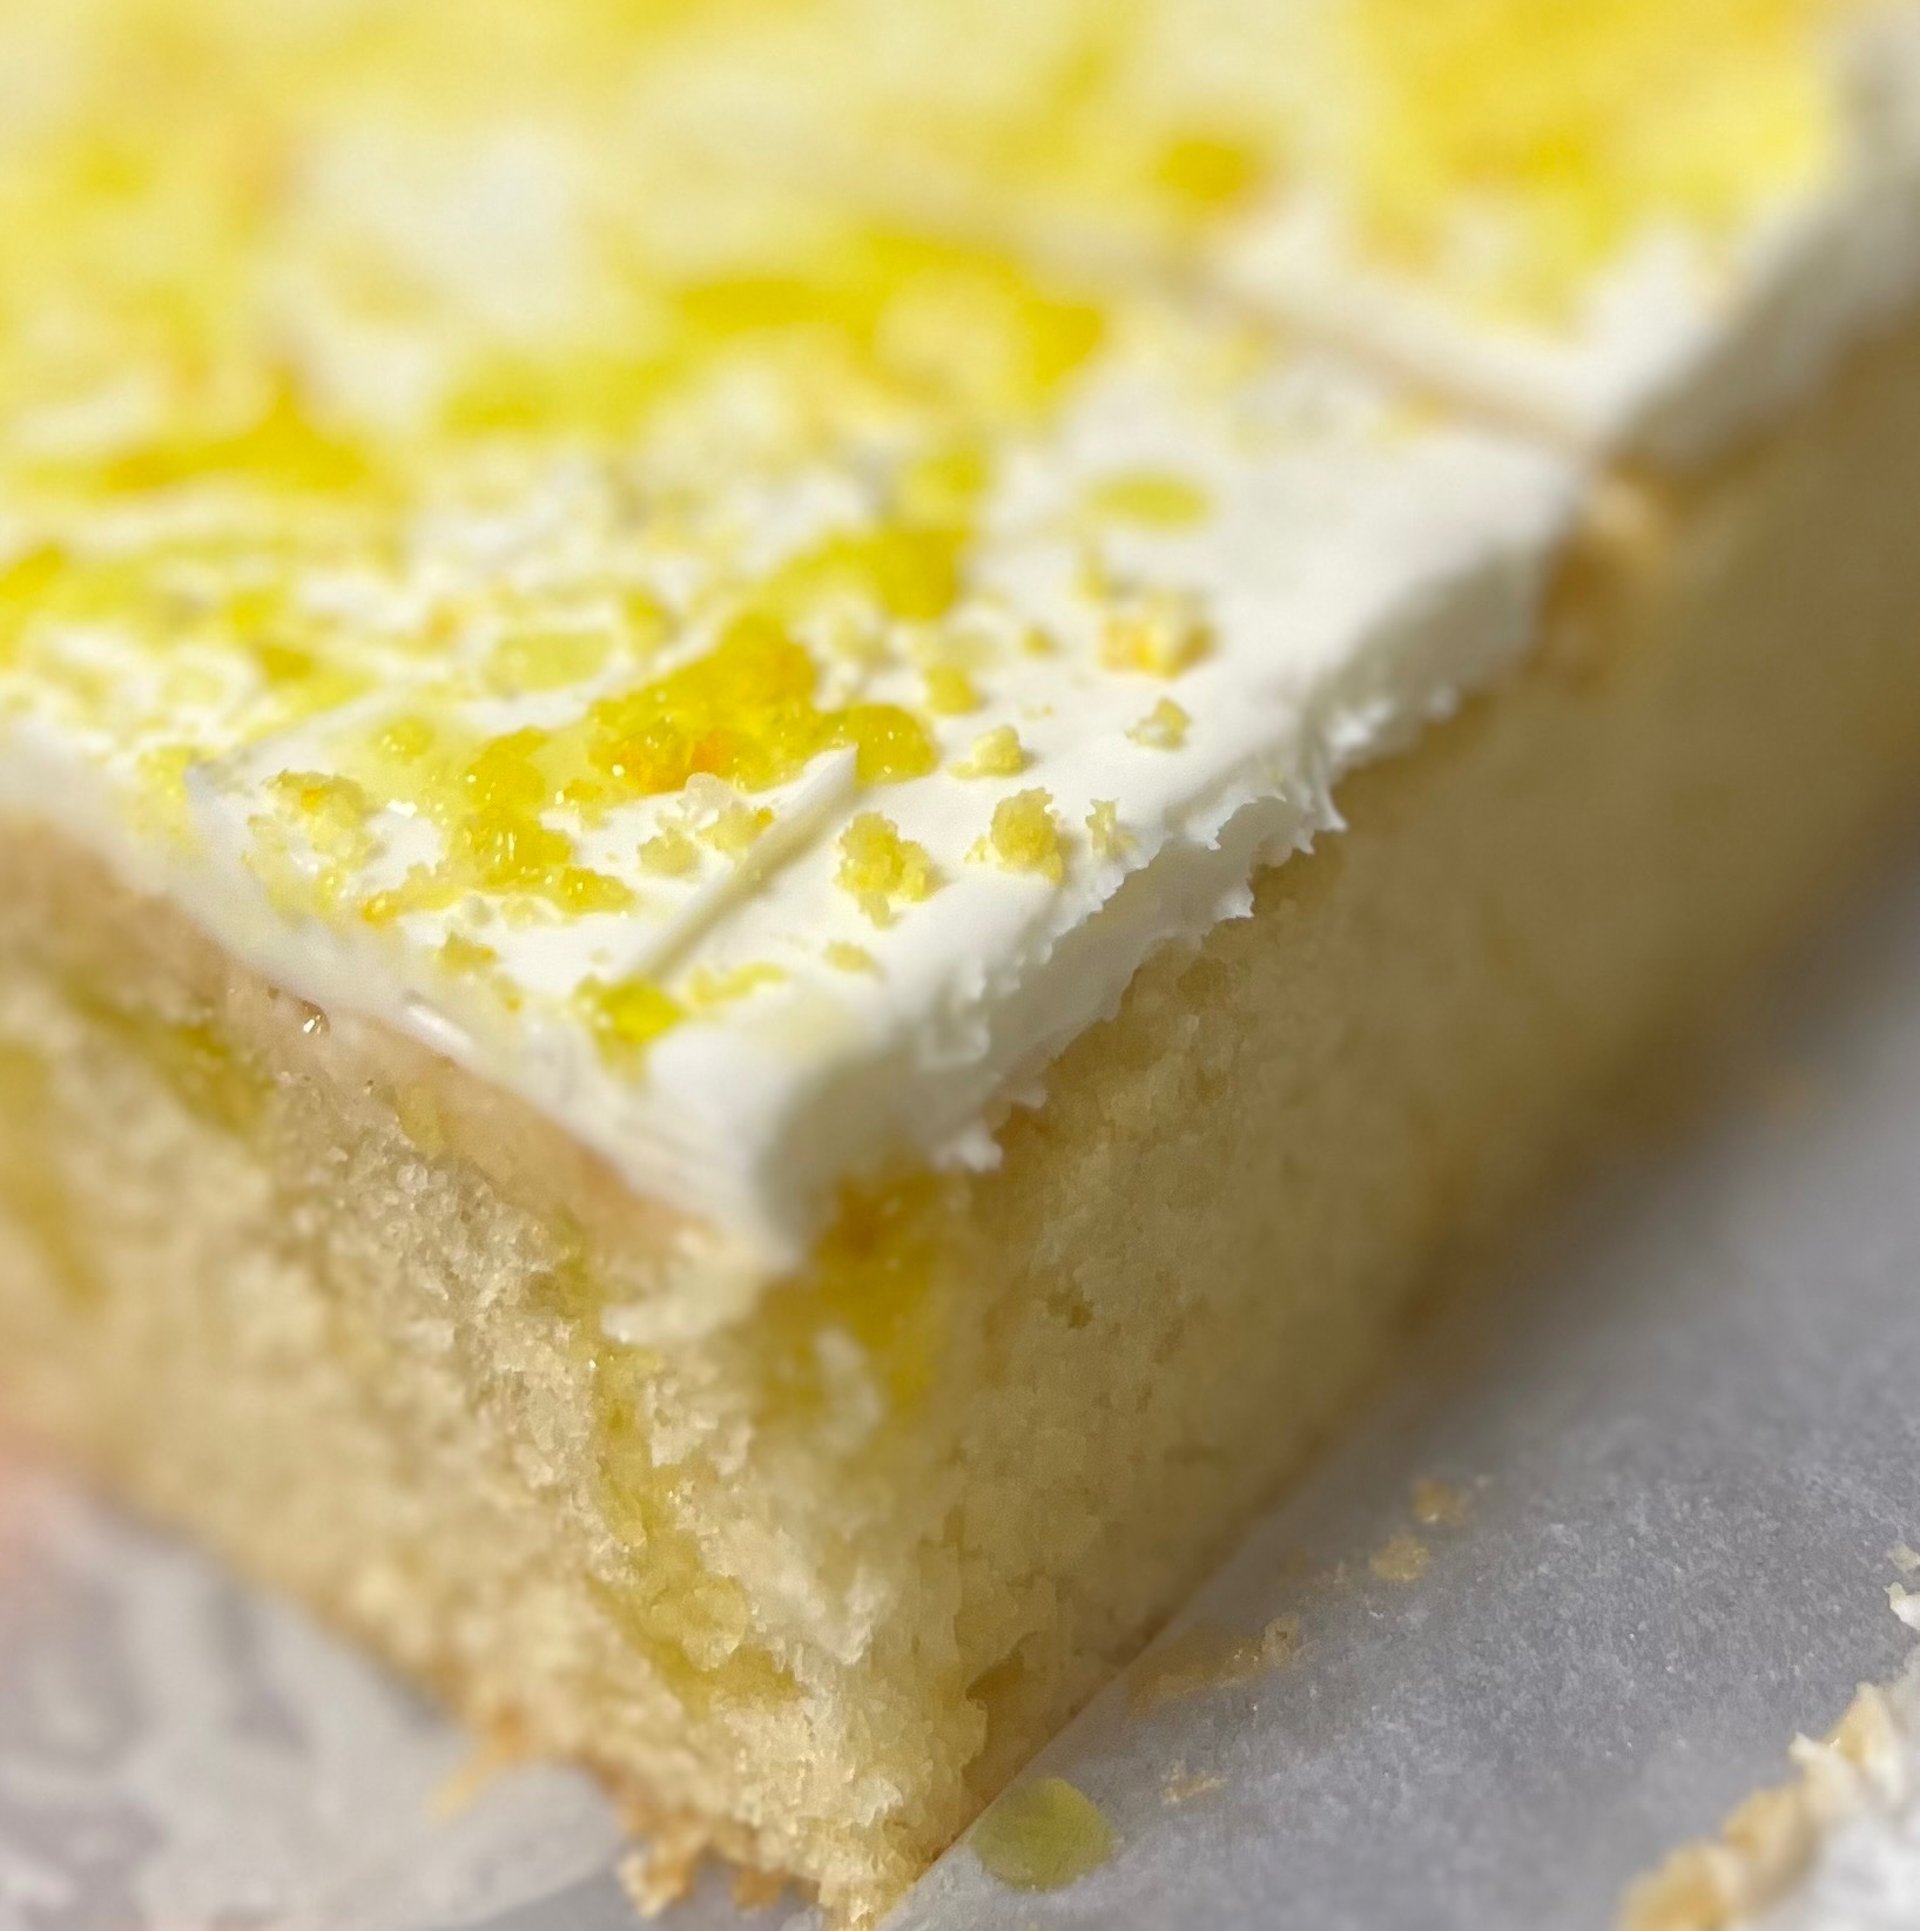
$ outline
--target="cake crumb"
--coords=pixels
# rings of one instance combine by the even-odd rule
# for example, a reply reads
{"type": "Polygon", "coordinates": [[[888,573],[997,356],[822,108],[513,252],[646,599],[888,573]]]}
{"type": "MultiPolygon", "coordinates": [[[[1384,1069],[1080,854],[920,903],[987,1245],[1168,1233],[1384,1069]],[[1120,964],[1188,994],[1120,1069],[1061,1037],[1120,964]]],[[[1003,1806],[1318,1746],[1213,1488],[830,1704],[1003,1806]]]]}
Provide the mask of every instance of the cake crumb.
{"type": "Polygon", "coordinates": [[[968,1838],[984,1870],[1012,1888],[1027,1891],[1050,1891],[1064,1887],[1105,1864],[1117,1843],[1111,1823],[1096,1804],[1068,1780],[1053,1775],[1013,1788],[994,1802],[974,1826],[968,1838]]]}
{"type": "Polygon", "coordinates": [[[1094,800],[1086,820],[1090,848],[1096,856],[1105,859],[1120,859],[1133,849],[1135,841],[1119,822],[1116,800],[1094,800]]]}
{"type": "Polygon", "coordinates": [[[1626,1895],[1618,1921],[1618,1931],[1723,1931],[1735,1909],[1727,1877],[1730,1855],[1719,1845],[1691,1844],[1672,1853],[1658,1869],[1635,1882],[1626,1895]]]}
{"type": "Polygon", "coordinates": [[[1412,1583],[1421,1579],[1429,1566],[1430,1554],[1425,1544],[1411,1534],[1397,1534],[1371,1556],[1368,1567],[1377,1579],[1397,1583],[1412,1583]]]}
{"type": "Polygon", "coordinates": [[[495,1722],[480,1736],[464,1760],[440,1782],[430,1803],[433,1817],[446,1822],[465,1814],[500,1775],[528,1757],[528,1746],[521,1726],[508,1718],[495,1722]]]}
{"type": "Polygon", "coordinates": [[[1411,1511],[1417,1523],[1430,1528],[1457,1528],[1465,1524],[1470,1510],[1470,1499],[1465,1491],[1451,1484],[1432,1478],[1421,1478],[1412,1485],[1411,1511]]]}
{"type": "Polygon", "coordinates": [[[969,778],[1017,775],[1025,768],[1028,760],[1026,751],[1014,726],[1003,724],[983,733],[975,739],[967,755],[952,766],[954,775],[969,778]]]}
{"type": "Polygon", "coordinates": [[[1912,1575],[1920,1572],[1920,1552],[1903,1541],[1895,1544],[1888,1552],[1888,1558],[1902,1575],[1912,1575]]]}
{"type": "Polygon", "coordinates": [[[1887,1593],[1889,1605],[1895,1615],[1911,1630],[1920,1633],[1920,1591],[1908,1590],[1899,1583],[1889,1584],[1887,1593]]]}
{"type": "Polygon", "coordinates": [[[653,1826],[647,1843],[620,1861],[617,1876],[640,1918],[653,1920],[690,1895],[709,1839],[699,1825],[686,1821],[653,1826]]]}
{"type": "Polygon", "coordinates": [[[754,1913],[766,1910],[778,1902],[786,1889],[786,1879],[779,1874],[742,1866],[734,1872],[730,1888],[732,1901],[736,1909],[744,1913],[754,1913]]]}
{"type": "Polygon", "coordinates": [[[1171,698],[1162,698],[1149,713],[1129,728],[1126,734],[1130,740],[1147,748],[1174,750],[1184,747],[1191,722],[1190,714],[1171,698]]]}
{"type": "Polygon", "coordinates": [[[1213,1628],[1197,1627],[1183,1632],[1143,1658],[1129,1673],[1129,1703],[1133,1714],[1141,1715],[1167,1702],[1207,1690],[1244,1684],[1291,1661],[1301,1648],[1302,1634],[1298,1617],[1284,1616],[1272,1620],[1255,1636],[1240,1636],[1213,1628]]]}
{"type": "Polygon", "coordinates": [[[1226,1778],[1216,1774],[1189,1773],[1185,1759],[1176,1761],[1168,1773],[1163,1788],[1163,1802],[1166,1808],[1178,1808],[1199,1797],[1226,1787],[1226,1778]]]}
{"type": "Polygon", "coordinates": [[[967,856],[974,862],[991,862],[1008,871],[1036,873],[1057,886],[1065,877],[1064,845],[1050,792],[1035,787],[1002,800],[994,809],[988,835],[976,843],[967,856]]]}

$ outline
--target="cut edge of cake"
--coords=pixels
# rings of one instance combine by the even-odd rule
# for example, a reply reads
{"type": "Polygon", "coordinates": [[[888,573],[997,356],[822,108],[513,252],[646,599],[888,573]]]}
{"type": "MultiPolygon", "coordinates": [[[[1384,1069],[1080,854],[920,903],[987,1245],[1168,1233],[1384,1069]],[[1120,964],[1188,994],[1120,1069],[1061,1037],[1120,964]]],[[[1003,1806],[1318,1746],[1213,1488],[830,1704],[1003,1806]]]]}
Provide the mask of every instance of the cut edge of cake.
{"type": "Polygon", "coordinates": [[[0,997],[0,1070],[8,1083],[4,1382],[11,1411],[123,1492],[324,1610],[443,1692],[473,1722],[595,1767],[732,1858],[806,1881],[849,1922],[880,1909],[1166,1611],[1365,1380],[1445,1242],[1508,1216],[1647,1047],[1715,1003],[1766,943],[1809,915],[1912,800],[1920,771],[1920,570],[1899,522],[1920,481],[1920,340],[1873,351],[1748,455],[1684,489],[1625,486],[1629,511],[1570,552],[1532,659],[1452,719],[1341,787],[1344,830],[1261,877],[1252,914],[1146,966],[1114,1019],[1089,1029],[1055,1064],[1046,1107],[1008,1121],[999,1171],[914,1184],[850,1209],[805,1275],[736,1327],[625,1346],[602,1331],[625,1255],[663,1240],[658,1222],[572,1211],[604,1188],[566,1147],[460,1076],[240,974],[167,914],[120,899],[49,827],[13,821],[0,997]]]}

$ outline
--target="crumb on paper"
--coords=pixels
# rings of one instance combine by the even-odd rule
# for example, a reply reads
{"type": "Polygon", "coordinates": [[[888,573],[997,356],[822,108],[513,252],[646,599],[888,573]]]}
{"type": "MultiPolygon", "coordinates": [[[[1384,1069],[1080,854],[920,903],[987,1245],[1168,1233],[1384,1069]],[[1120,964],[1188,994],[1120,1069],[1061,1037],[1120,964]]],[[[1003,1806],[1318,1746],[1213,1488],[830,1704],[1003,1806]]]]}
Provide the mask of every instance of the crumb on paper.
{"type": "Polygon", "coordinates": [[[1085,1793],[1063,1778],[1053,1776],[1016,1786],[996,1799],[975,1823],[967,1839],[984,1870],[1014,1890],[1051,1891],[1065,1888],[1109,1861],[1119,1842],[1105,1813],[1085,1793]]]}
{"type": "Polygon", "coordinates": [[[1415,1536],[1398,1533],[1371,1556],[1368,1567],[1371,1573],[1380,1580],[1397,1583],[1412,1583],[1422,1579],[1428,1567],[1430,1558],[1427,1546],[1415,1536]]]}
{"type": "Polygon", "coordinates": [[[1894,1614],[1910,1629],[1920,1635],[1920,1591],[1910,1590],[1898,1583],[1888,1585],[1888,1603],[1894,1614]]]}
{"type": "Polygon", "coordinates": [[[1888,1552],[1888,1558],[1896,1569],[1903,1575],[1912,1575],[1920,1572],[1920,1552],[1904,1541],[1896,1543],[1888,1552]]]}
{"type": "Polygon", "coordinates": [[[1176,1761],[1168,1773],[1163,1788],[1163,1803],[1168,1808],[1178,1808],[1195,1799],[1226,1787],[1227,1779],[1221,1775],[1189,1772],[1185,1759],[1176,1761]]]}
{"type": "Polygon", "coordinates": [[[441,1781],[432,1798],[431,1810],[436,1820],[452,1820],[469,1810],[493,1781],[528,1757],[528,1746],[521,1724],[504,1718],[494,1722],[478,1740],[465,1759],[441,1781]]]}
{"type": "Polygon", "coordinates": [[[1463,1526],[1468,1518],[1471,1502],[1466,1491],[1455,1485],[1431,1477],[1423,1477],[1413,1483],[1411,1494],[1411,1511],[1417,1523],[1430,1528],[1457,1528],[1463,1526]]]}
{"type": "Polygon", "coordinates": [[[1187,1630],[1148,1654],[1128,1673],[1130,1710],[1137,1716],[1172,1700],[1208,1690],[1243,1684],[1291,1661],[1300,1648],[1302,1633],[1298,1617],[1284,1616],[1273,1619],[1256,1635],[1244,1636],[1203,1626],[1187,1630]]]}

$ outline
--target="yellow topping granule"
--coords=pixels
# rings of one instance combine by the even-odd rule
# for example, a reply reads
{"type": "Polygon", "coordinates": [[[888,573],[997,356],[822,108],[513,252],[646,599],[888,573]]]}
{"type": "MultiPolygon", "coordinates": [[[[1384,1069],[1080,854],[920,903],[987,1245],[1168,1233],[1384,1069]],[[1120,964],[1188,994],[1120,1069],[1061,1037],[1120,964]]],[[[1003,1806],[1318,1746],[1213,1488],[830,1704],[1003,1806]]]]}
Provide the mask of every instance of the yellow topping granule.
{"type": "Polygon", "coordinates": [[[604,1056],[613,1061],[629,1060],[642,1055],[652,1042],[682,1022],[687,1016],[686,1008],[658,984],[643,977],[633,977],[609,983],[594,978],[583,982],[576,993],[576,1003],[593,1030],[604,1056]]]}
{"type": "Polygon", "coordinates": [[[314,849],[332,856],[361,855],[368,845],[364,828],[377,809],[374,801],[360,784],[341,776],[308,772],[286,772],[269,779],[267,792],[303,819],[314,849]]]}
{"type": "Polygon", "coordinates": [[[967,778],[1000,777],[1016,775],[1026,767],[1028,756],[1015,728],[1010,725],[1000,725],[977,737],[966,756],[951,767],[955,775],[967,778]]]}
{"type": "Polygon", "coordinates": [[[769,962],[753,962],[723,971],[703,967],[694,972],[689,983],[690,1002],[694,1007],[704,1009],[735,1002],[763,987],[783,983],[789,975],[781,968],[769,962]]]}
{"type": "Polygon", "coordinates": [[[822,955],[828,963],[839,970],[880,977],[881,967],[873,954],[863,947],[847,941],[832,941],[825,946],[822,955]]]}
{"type": "Polygon", "coordinates": [[[823,711],[815,701],[819,669],[806,649],[770,619],[752,616],[738,621],[708,654],[630,693],[602,699],[588,710],[586,758],[616,796],[635,797],[681,791],[697,773],[721,778],[752,792],[795,778],[812,758],[837,745],[854,747],[862,782],[883,783],[926,774],[935,767],[938,753],[924,724],[896,706],[863,704],[823,711]]]}
{"type": "Polygon", "coordinates": [[[923,846],[902,836],[893,821],[878,812],[864,812],[854,818],[838,841],[842,859],[835,882],[855,897],[866,914],[876,925],[889,925],[895,917],[895,901],[916,902],[929,898],[939,885],[932,859],[923,846]]]}
{"type": "Polygon", "coordinates": [[[927,709],[937,716],[963,715],[979,708],[981,698],[972,678],[965,669],[953,664],[935,664],[925,671],[927,709]]]}
{"type": "Polygon", "coordinates": [[[1593,0],[1544,6],[1537,0],[1362,0],[1334,16],[1350,37],[1351,81],[1331,94],[1355,106],[1342,120],[1349,150],[1337,160],[1372,248],[1417,273],[1440,273],[1493,310],[1556,319],[1578,306],[1594,275],[1643,235],[1664,227],[1695,228],[1720,241],[1736,235],[1758,212],[1830,165],[1836,138],[1825,44],[1829,31],[1858,7],[1849,0],[1593,0]]]}
{"type": "Polygon", "coordinates": [[[1172,134],[1160,150],[1150,171],[1153,183],[1175,200],[1196,213],[1206,214],[1226,209],[1243,200],[1258,184],[1265,170],[1262,157],[1250,148],[1207,131],[1195,130],[1172,134]]]}
{"type": "Polygon", "coordinates": [[[1058,1777],[1046,1777],[1019,1786],[1001,1796],[975,1824],[968,1840],[988,1873],[1018,1891],[1051,1891],[1065,1886],[1101,1867],[1116,1847],[1113,1829],[1103,1812],[1075,1786],[1058,1777]]]}
{"type": "Polygon", "coordinates": [[[1037,873],[1056,885],[1064,879],[1066,855],[1050,792],[1036,787],[1004,799],[995,807],[988,835],[973,847],[968,857],[981,862],[992,862],[1007,870],[1037,873]]]}
{"type": "Polygon", "coordinates": [[[552,629],[511,633],[497,644],[485,668],[488,686],[496,695],[511,696],[563,689],[596,676],[605,668],[612,653],[612,638],[606,631],[552,629]]]}
{"type": "Polygon", "coordinates": [[[960,595],[965,533],[958,528],[900,523],[875,529],[833,535],[787,564],[772,580],[764,596],[778,614],[802,615],[820,606],[849,600],[901,621],[931,621],[945,616],[960,595]]]}
{"type": "Polygon", "coordinates": [[[1112,859],[1123,857],[1134,848],[1135,839],[1119,824],[1116,801],[1110,800],[1095,800],[1087,816],[1086,823],[1090,848],[1097,857],[1112,859]]]}
{"type": "Polygon", "coordinates": [[[1188,712],[1171,698],[1162,698],[1148,714],[1125,733],[1131,741],[1149,748],[1175,750],[1185,746],[1192,720],[1188,712]]]}
{"type": "Polygon", "coordinates": [[[638,847],[639,862],[646,870],[660,876],[688,877],[700,868],[701,858],[697,842],[678,825],[668,825],[638,847]]]}
{"type": "Polygon", "coordinates": [[[494,948],[456,932],[449,935],[439,948],[438,956],[445,969],[461,973],[482,972],[498,963],[499,955],[494,948]]]}
{"type": "Polygon", "coordinates": [[[898,485],[901,503],[909,514],[934,524],[968,519],[991,483],[991,466],[985,449],[975,442],[959,442],[910,461],[903,470],[898,485]]]}
{"type": "Polygon", "coordinates": [[[1191,598],[1173,592],[1150,592],[1127,607],[1108,613],[1099,649],[1102,664],[1109,669],[1172,677],[1188,668],[1205,654],[1211,642],[1209,627],[1191,598]]]}
{"type": "Polygon", "coordinates": [[[1201,486],[1174,473],[1142,470],[1115,473],[1094,484],[1085,495],[1086,511],[1097,518],[1168,531],[1188,528],[1205,520],[1210,510],[1210,497],[1201,486]]]}
{"type": "Polygon", "coordinates": [[[722,856],[738,858],[753,846],[774,821],[774,813],[766,807],[750,807],[737,800],[723,805],[711,822],[700,830],[699,837],[722,856]]]}

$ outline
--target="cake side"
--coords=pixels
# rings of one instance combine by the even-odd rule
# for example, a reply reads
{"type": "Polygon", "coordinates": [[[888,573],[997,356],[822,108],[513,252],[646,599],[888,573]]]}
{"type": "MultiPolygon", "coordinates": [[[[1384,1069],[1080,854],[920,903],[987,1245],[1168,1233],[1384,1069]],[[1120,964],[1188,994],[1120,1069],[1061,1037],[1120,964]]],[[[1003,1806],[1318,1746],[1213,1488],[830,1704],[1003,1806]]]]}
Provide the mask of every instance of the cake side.
{"type": "Polygon", "coordinates": [[[531,1151],[490,1174],[462,1150],[459,1114],[515,1104],[382,1046],[239,973],[158,907],[128,905],[42,823],[9,821],[0,1003],[8,1094],[0,1383],[9,1412],[142,1502],[359,1631],[480,1723],[589,1762],[748,1863],[797,1874],[856,1917],[895,1893],[1171,1604],[1363,1380],[1446,1239],[1503,1215],[1576,1136],[1631,1059],[1717,999],[1760,946],[1806,915],[1920,787],[1920,572],[1900,529],[1920,473],[1920,343],[1878,352],[1757,452],[1684,492],[1625,491],[1626,516],[1571,558],[1535,659],[1410,751],[1342,785],[1343,832],[1261,877],[1252,914],[1142,971],[1114,1020],[1087,1031],[1056,1063],[1044,1108],[1009,1120],[996,1174],[926,1179],[848,1207],[808,1276],[767,1290],[756,1318],[637,1342],[626,1319],[666,1223],[568,1218],[577,1180],[533,1134],[480,1137],[531,1151]]]}

